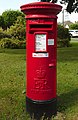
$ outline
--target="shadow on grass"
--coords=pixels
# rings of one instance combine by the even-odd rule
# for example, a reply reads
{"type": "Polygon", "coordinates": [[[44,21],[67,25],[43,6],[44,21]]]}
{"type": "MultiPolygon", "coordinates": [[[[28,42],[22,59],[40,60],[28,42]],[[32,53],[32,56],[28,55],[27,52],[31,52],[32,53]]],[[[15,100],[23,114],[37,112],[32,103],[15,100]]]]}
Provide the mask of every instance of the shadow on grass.
{"type": "Polygon", "coordinates": [[[58,111],[61,112],[62,112],[71,107],[78,104],[78,89],[76,89],[74,90],[64,94],[62,94],[59,96],[58,97],[58,111]]]}

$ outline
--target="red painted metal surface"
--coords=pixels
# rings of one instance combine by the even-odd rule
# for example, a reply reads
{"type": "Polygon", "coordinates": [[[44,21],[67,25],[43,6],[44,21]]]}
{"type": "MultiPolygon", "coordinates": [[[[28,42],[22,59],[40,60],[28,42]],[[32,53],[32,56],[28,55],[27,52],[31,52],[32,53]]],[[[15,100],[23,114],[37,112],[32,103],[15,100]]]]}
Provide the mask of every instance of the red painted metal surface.
{"type": "MultiPolygon", "coordinates": [[[[26,37],[27,61],[27,81],[26,96],[31,99],[33,100],[37,100],[41,101],[50,100],[54,98],[56,98],[56,69],[57,57],[56,59],[57,53],[57,39],[56,41],[57,33],[57,16],[56,16],[61,10],[62,9],[61,6],[51,3],[50,3],[39,2],[35,3],[28,4],[21,6],[21,10],[26,14],[26,37]],[[36,50],[36,35],[43,35],[45,37],[46,35],[46,41],[44,45],[44,46],[42,47],[46,49],[41,49],[41,51],[36,50]],[[46,47],[43,47],[45,46],[46,44],[46,47]]],[[[44,42],[44,37],[43,40],[44,42]]],[[[41,36],[37,36],[39,37],[41,36]]]]}

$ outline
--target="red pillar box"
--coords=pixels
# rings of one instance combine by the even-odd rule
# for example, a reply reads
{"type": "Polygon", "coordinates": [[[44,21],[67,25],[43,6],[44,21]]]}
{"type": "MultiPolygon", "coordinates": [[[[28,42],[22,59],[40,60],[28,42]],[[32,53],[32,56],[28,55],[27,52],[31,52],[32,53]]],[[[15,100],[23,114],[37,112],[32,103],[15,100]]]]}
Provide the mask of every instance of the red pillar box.
{"type": "Polygon", "coordinates": [[[61,11],[62,7],[56,4],[51,3],[47,2],[35,2],[37,3],[26,4],[22,6],[21,7],[21,11],[25,13],[26,15],[26,41],[27,47],[26,45],[27,51],[27,76],[26,101],[26,108],[30,115],[34,114],[35,118],[39,119],[45,112],[45,117],[50,117],[51,115],[56,114],[57,110],[57,105],[56,82],[56,69],[57,57],[56,59],[57,53],[57,39],[56,41],[57,35],[57,14],[61,11]]]}

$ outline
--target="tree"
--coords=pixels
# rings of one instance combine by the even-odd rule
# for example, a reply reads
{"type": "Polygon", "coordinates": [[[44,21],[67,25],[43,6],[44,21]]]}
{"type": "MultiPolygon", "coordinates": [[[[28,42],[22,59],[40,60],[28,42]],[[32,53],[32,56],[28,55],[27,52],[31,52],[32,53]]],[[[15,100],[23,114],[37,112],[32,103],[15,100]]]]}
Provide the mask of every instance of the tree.
{"type": "MultiPolygon", "coordinates": [[[[78,0],[61,0],[60,1],[61,5],[62,4],[66,4],[67,2],[67,9],[66,7],[67,12],[72,13],[70,12],[74,12],[72,11],[78,12],[78,0]]],[[[60,0],[46,0],[41,0],[41,2],[49,2],[52,1],[50,2],[55,3],[60,0]]]]}
{"type": "Polygon", "coordinates": [[[7,28],[7,33],[13,37],[11,38],[14,38],[20,40],[25,40],[25,36],[26,38],[25,33],[26,35],[25,31],[26,27],[25,29],[25,18],[21,16],[18,16],[18,17],[14,25],[12,25],[8,30],[7,28]]]}
{"type": "Polygon", "coordinates": [[[70,25],[70,29],[77,30],[78,30],[78,24],[76,22],[75,24],[72,24],[70,25]]]}
{"type": "Polygon", "coordinates": [[[4,19],[1,15],[0,18],[0,27],[2,27],[3,29],[4,25],[4,19]]]}
{"type": "Polygon", "coordinates": [[[8,10],[4,12],[3,11],[2,16],[4,20],[4,29],[10,28],[10,26],[14,24],[17,19],[18,16],[23,16],[24,18],[24,14],[18,10],[17,11],[13,10],[8,10]]]}
{"type": "Polygon", "coordinates": [[[66,2],[67,4],[67,8],[66,9],[69,13],[74,12],[72,11],[78,12],[78,0],[61,0],[61,3],[65,4],[66,2]]]}

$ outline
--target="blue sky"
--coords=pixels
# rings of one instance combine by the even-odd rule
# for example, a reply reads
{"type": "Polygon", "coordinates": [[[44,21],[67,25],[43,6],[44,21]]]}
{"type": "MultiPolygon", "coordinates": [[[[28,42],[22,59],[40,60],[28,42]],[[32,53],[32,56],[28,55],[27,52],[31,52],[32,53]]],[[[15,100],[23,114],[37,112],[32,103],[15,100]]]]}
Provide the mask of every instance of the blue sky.
{"type": "MultiPolygon", "coordinates": [[[[20,11],[20,7],[21,5],[33,2],[38,2],[38,0],[9,0],[3,1],[5,0],[0,0],[0,13],[1,15],[3,11],[4,12],[6,10],[11,9],[15,10],[19,9],[20,11]]],[[[67,14],[65,11],[65,20],[69,20],[73,22],[78,21],[78,13],[67,14]]],[[[58,22],[62,22],[62,14],[61,12],[58,16],[58,22]]],[[[39,1],[40,1],[41,0],[39,0],[39,1]]],[[[65,6],[64,7],[65,9],[65,6]]]]}

